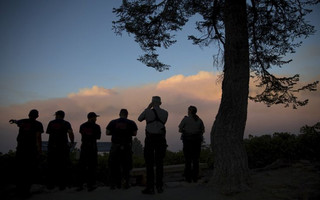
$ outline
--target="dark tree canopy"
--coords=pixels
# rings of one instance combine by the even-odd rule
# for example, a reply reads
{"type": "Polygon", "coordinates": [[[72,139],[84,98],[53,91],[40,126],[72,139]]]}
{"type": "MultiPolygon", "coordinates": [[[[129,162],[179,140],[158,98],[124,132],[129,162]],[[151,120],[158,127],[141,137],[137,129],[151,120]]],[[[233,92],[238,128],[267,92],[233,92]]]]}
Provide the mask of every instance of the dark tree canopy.
{"type": "Polygon", "coordinates": [[[269,106],[275,104],[291,105],[295,108],[307,104],[308,100],[301,101],[296,98],[295,93],[301,90],[315,90],[318,82],[299,87],[297,84],[299,80],[299,74],[291,77],[277,77],[269,72],[272,67],[279,67],[292,61],[283,59],[287,54],[294,53],[295,49],[301,45],[298,39],[312,35],[315,31],[313,26],[306,23],[305,16],[312,11],[306,8],[320,2],[317,0],[281,0],[277,1],[271,0],[198,0],[123,0],[122,5],[113,11],[118,17],[118,21],[113,22],[113,27],[116,33],[120,34],[124,31],[134,35],[135,40],[146,54],[137,59],[149,66],[159,71],[168,70],[170,66],[159,61],[157,51],[161,47],[167,48],[176,42],[174,34],[178,31],[188,22],[189,18],[195,15],[199,15],[203,18],[195,23],[200,36],[189,35],[188,39],[192,40],[195,45],[205,46],[216,44],[219,49],[216,59],[223,64],[222,96],[220,106],[211,130],[211,143],[214,154],[214,169],[211,181],[213,185],[220,187],[223,193],[231,194],[246,189],[248,185],[249,175],[247,156],[243,143],[243,138],[247,117],[248,98],[258,102],[263,102],[269,106]],[[262,87],[262,92],[254,97],[249,97],[249,84],[250,74],[258,79],[258,87],[262,87]]]}
{"type": "MultiPolygon", "coordinates": [[[[268,71],[273,67],[280,67],[291,62],[291,60],[285,60],[284,57],[289,54],[294,53],[296,48],[300,46],[302,42],[297,39],[302,39],[312,35],[315,31],[313,26],[307,23],[305,16],[311,12],[310,6],[319,3],[319,0],[284,0],[280,1],[266,0],[252,0],[247,2],[247,15],[248,25],[250,65],[251,75],[256,77],[259,80],[257,86],[262,88],[262,92],[254,97],[248,97],[255,102],[262,102],[270,106],[274,104],[283,104],[286,106],[292,105],[293,108],[306,105],[309,100],[298,100],[295,93],[304,90],[315,91],[318,81],[302,86],[298,86],[299,78],[298,74],[288,77],[278,77],[268,71]]],[[[113,9],[119,20],[113,22],[113,28],[116,33],[120,35],[124,31],[134,35],[135,40],[146,54],[140,56],[138,60],[150,67],[152,67],[159,71],[167,70],[170,66],[159,61],[157,51],[161,47],[167,48],[176,42],[175,37],[176,32],[182,30],[183,26],[187,23],[189,18],[197,14],[203,18],[196,22],[196,27],[199,32],[199,36],[190,35],[188,39],[192,40],[194,45],[206,46],[211,45],[214,41],[219,49],[219,54],[217,58],[221,63],[225,42],[225,34],[224,11],[225,0],[140,0],[131,1],[123,0],[123,4],[118,8],[113,9]]]]}

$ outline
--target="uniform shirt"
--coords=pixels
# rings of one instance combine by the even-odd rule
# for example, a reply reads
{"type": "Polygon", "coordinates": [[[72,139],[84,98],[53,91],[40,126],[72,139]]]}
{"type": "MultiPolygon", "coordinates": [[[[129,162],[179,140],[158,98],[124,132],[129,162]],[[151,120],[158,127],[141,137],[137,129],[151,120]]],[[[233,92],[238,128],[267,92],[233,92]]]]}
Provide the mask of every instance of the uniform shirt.
{"type": "Polygon", "coordinates": [[[17,124],[19,128],[19,133],[17,137],[18,148],[27,149],[36,149],[37,147],[37,133],[43,133],[44,131],[42,123],[36,120],[30,119],[22,119],[17,122],[17,124]]]}
{"type": "Polygon", "coordinates": [[[47,128],[46,133],[49,134],[49,148],[52,147],[62,147],[67,145],[68,143],[68,130],[72,130],[71,124],[69,122],[62,119],[56,119],[51,121],[50,121],[47,128]]]}
{"type": "Polygon", "coordinates": [[[116,144],[131,144],[132,142],[132,136],[134,136],[134,134],[138,129],[136,124],[134,121],[124,118],[120,118],[113,120],[107,125],[106,129],[110,131],[110,133],[112,136],[111,141],[116,144]]]}
{"type": "Polygon", "coordinates": [[[101,129],[99,125],[95,123],[89,122],[84,122],[80,127],[80,131],[79,131],[82,137],[81,138],[82,143],[81,147],[83,151],[83,149],[88,149],[97,150],[97,147],[96,140],[101,138],[101,129]]]}
{"type": "Polygon", "coordinates": [[[179,125],[179,129],[182,130],[183,134],[183,136],[189,136],[194,135],[196,134],[201,135],[203,134],[205,130],[203,122],[199,117],[196,121],[193,117],[185,116],[182,120],[179,125]]]}
{"type": "Polygon", "coordinates": [[[140,121],[146,120],[147,125],[146,126],[146,131],[150,133],[157,134],[165,133],[163,131],[165,127],[165,123],[167,122],[168,116],[168,112],[165,110],[159,107],[155,107],[157,108],[150,109],[146,109],[142,112],[138,118],[139,122],[140,121]],[[155,114],[153,110],[155,110],[160,120],[161,121],[157,121],[156,118],[155,114]]]}

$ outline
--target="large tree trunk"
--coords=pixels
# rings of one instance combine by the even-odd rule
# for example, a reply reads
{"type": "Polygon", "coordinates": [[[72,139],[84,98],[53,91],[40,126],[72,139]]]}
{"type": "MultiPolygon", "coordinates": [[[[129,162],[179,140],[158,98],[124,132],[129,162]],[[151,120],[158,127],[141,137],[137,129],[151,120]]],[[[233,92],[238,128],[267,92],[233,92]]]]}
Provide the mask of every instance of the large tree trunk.
{"type": "Polygon", "coordinates": [[[222,85],[222,97],[220,107],[211,131],[211,138],[213,146],[214,156],[214,172],[212,182],[221,189],[222,192],[228,194],[241,191],[247,188],[247,183],[249,176],[247,157],[243,142],[243,138],[247,117],[247,112],[249,85],[249,56],[248,37],[246,7],[246,0],[225,0],[224,20],[225,24],[225,56],[224,77],[222,85]]]}

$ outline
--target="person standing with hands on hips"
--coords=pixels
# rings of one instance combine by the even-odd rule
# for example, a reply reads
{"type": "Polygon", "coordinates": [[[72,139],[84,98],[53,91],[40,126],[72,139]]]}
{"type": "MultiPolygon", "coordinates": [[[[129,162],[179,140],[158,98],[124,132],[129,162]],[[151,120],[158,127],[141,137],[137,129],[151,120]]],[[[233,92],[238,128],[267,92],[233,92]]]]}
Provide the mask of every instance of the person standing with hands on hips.
{"type": "Polygon", "coordinates": [[[88,121],[84,123],[80,126],[81,142],[82,142],[81,147],[80,158],[79,162],[80,172],[80,178],[81,176],[80,184],[78,190],[82,190],[84,179],[87,181],[88,191],[92,191],[96,188],[95,184],[96,180],[96,172],[98,161],[98,159],[97,140],[101,138],[101,130],[100,126],[96,123],[97,117],[99,117],[100,116],[93,112],[91,112],[87,114],[88,121]]]}
{"type": "Polygon", "coordinates": [[[55,119],[49,122],[46,132],[49,136],[48,153],[48,165],[49,169],[48,178],[49,180],[48,185],[48,189],[53,189],[57,184],[60,190],[65,190],[68,180],[69,173],[68,172],[68,166],[70,163],[70,148],[68,140],[68,135],[72,146],[74,143],[74,134],[71,125],[68,121],[64,120],[65,112],[59,109],[55,114],[55,119]]]}
{"type": "Polygon", "coordinates": [[[193,182],[191,181],[197,182],[199,174],[199,161],[201,150],[201,146],[203,139],[203,133],[205,132],[205,128],[203,122],[197,114],[197,108],[194,106],[189,106],[188,111],[188,116],[184,117],[179,125],[179,132],[182,132],[181,138],[183,142],[183,151],[185,159],[185,169],[184,174],[187,182],[193,182]]]}
{"type": "Polygon", "coordinates": [[[146,164],[147,180],[147,184],[146,188],[141,192],[144,194],[154,194],[154,163],[156,166],[156,188],[159,194],[163,192],[163,160],[165,156],[167,147],[166,136],[166,130],[165,125],[167,121],[168,117],[168,112],[160,107],[161,103],[162,104],[160,96],[153,96],[152,101],[144,111],[140,115],[137,120],[141,122],[146,119],[146,133],[144,151],[144,155],[146,164]]]}
{"type": "Polygon", "coordinates": [[[113,120],[107,125],[106,130],[106,135],[112,136],[112,144],[111,149],[109,155],[109,159],[108,164],[109,162],[111,185],[111,189],[115,189],[116,187],[121,188],[122,184],[122,181],[124,181],[124,188],[127,189],[130,187],[130,172],[132,168],[132,137],[137,135],[137,131],[138,129],[136,123],[133,121],[128,119],[128,113],[127,109],[121,109],[119,115],[120,118],[113,120]]]}

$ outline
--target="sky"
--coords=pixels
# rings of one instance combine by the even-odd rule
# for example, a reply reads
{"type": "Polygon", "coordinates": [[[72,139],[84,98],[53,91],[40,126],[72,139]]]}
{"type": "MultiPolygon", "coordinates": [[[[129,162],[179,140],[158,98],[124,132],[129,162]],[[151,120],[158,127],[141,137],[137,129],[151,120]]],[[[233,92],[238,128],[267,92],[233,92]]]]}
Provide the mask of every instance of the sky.
{"type": "MultiPolygon", "coordinates": [[[[169,150],[177,151],[181,149],[182,145],[178,131],[178,125],[187,112],[188,105],[195,105],[198,109],[198,115],[203,119],[206,128],[205,139],[208,145],[212,125],[218,110],[221,96],[221,84],[218,78],[222,70],[213,65],[213,56],[216,51],[214,46],[200,48],[187,39],[187,35],[198,34],[194,28],[195,18],[191,19],[185,28],[177,34],[178,42],[168,49],[159,50],[160,58],[163,62],[171,65],[170,70],[159,72],[152,68],[148,68],[137,60],[138,56],[143,54],[133,36],[129,36],[125,33],[121,36],[117,36],[112,29],[112,21],[116,20],[116,16],[112,12],[113,7],[118,7],[122,2],[118,0],[47,0],[17,0],[13,1],[0,0],[0,87],[2,94],[0,100],[0,152],[6,152],[10,149],[15,150],[18,127],[7,122],[11,119],[19,119],[26,118],[30,110],[34,108],[39,110],[40,114],[38,120],[42,122],[45,130],[49,121],[54,118],[53,114],[60,109],[66,112],[66,119],[71,123],[76,136],[76,141],[80,143],[79,125],[86,121],[87,112],[93,111],[100,115],[97,122],[101,127],[103,134],[101,141],[110,141],[110,137],[105,135],[105,128],[110,120],[117,118],[121,108],[127,108],[129,112],[129,118],[136,121],[139,129],[137,138],[143,141],[145,123],[137,121],[138,116],[147,106],[152,96],[157,95],[161,96],[163,102],[162,107],[169,111],[169,119],[167,125],[169,150]]],[[[307,106],[295,110],[278,105],[270,108],[265,105],[249,101],[247,125],[244,136],[253,135],[271,134],[275,132],[287,132],[298,134],[301,127],[305,125],[313,125],[320,120],[320,91],[314,92],[302,92],[298,95],[304,99],[308,98],[310,102],[307,106]]],[[[294,61],[280,70],[272,70],[277,74],[287,75],[300,74],[302,83],[308,83],[320,79],[320,6],[318,5],[313,13],[307,18],[316,28],[317,32],[308,38],[303,40],[303,44],[296,53],[286,56],[294,61]]],[[[251,95],[255,91],[254,83],[250,84],[251,95]]],[[[43,140],[47,140],[47,135],[43,133],[43,140]]]]}

